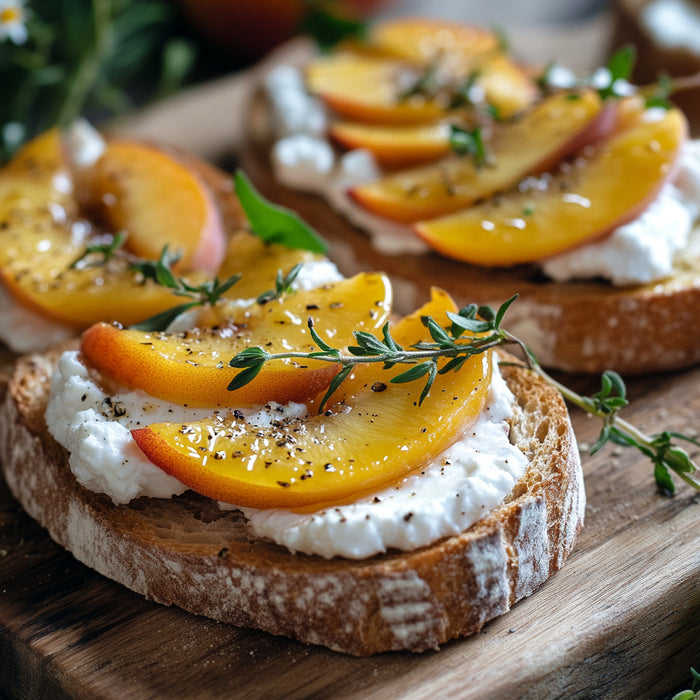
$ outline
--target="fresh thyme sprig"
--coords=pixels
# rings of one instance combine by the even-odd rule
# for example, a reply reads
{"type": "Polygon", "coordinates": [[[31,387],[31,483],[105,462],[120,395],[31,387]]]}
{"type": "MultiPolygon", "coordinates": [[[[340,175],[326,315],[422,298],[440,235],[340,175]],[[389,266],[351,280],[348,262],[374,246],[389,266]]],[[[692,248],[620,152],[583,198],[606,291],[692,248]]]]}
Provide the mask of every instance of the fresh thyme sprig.
{"type": "Polygon", "coordinates": [[[488,162],[489,156],[482,134],[482,129],[479,125],[472,130],[465,129],[452,123],[450,127],[449,144],[453,152],[459,155],[467,155],[471,157],[477,170],[482,167],[488,162]]]}
{"type": "Polygon", "coordinates": [[[138,330],[149,331],[163,331],[182,314],[190,309],[198,306],[215,305],[226,292],[241,278],[240,274],[231,276],[222,282],[216,277],[212,280],[208,280],[198,285],[192,285],[184,279],[174,274],[172,267],[178,259],[177,255],[170,252],[167,244],[163,249],[158,261],[146,260],[138,260],[131,263],[131,269],[140,272],[145,280],[150,279],[159,285],[171,289],[176,296],[189,297],[189,301],[155,315],[131,327],[138,330]]]}
{"type": "Polygon", "coordinates": [[[75,269],[79,268],[84,269],[105,265],[123,246],[127,239],[127,234],[123,230],[115,234],[111,239],[106,241],[87,245],[82,253],[70,264],[69,269],[75,269]]]}
{"type": "Polygon", "coordinates": [[[350,375],[356,366],[365,363],[381,363],[385,370],[401,364],[411,365],[408,369],[392,377],[389,383],[401,383],[425,380],[418,404],[427,399],[436,376],[460,369],[469,358],[499,346],[515,345],[522,351],[528,368],[560,392],[565,399],[603,421],[603,427],[591,451],[596,452],[608,442],[637,449],[653,462],[656,484],[667,496],[676,493],[671,471],[694,488],[700,490],[700,470],[685,450],[673,443],[674,438],[699,446],[697,441],[681,433],[666,431],[649,436],[619,416],[619,412],[628,404],[624,382],[618,374],[608,371],[601,376],[601,390],[589,398],[580,395],[554,379],[543,370],[532,353],[523,342],[501,327],[504,315],[516,297],[512,297],[495,311],[488,306],[467,305],[457,313],[447,312],[450,323],[444,327],[431,317],[422,318],[433,342],[423,341],[406,348],[401,347],[391,335],[388,324],[383,327],[381,337],[362,331],[353,332],[357,345],[348,347],[346,354],[324,342],[314,328],[311,318],[308,323],[312,339],[320,350],[311,352],[270,353],[259,347],[248,348],[231,359],[229,366],[241,369],[228,387],[232,392],[252,381],[267,361],[278,359],[311,359],[338,364],[340,368],[318,406],[321,413],[337,389],[350,375]],[[449,360],[439,368],[438,361],[443,359],[449,360]]]}
{"type": "Polygon", "coordinates": [[[277,273],[275,284],[275,289],[271,289],[259,295],[256,299],[256,303],[260,305],[265,304],[280,298],[286,294],[290,293],[293,288],[293,284],[302,268],[305,263],[301,262],[293,266],[285,276],[280,268],[277,273]]]}

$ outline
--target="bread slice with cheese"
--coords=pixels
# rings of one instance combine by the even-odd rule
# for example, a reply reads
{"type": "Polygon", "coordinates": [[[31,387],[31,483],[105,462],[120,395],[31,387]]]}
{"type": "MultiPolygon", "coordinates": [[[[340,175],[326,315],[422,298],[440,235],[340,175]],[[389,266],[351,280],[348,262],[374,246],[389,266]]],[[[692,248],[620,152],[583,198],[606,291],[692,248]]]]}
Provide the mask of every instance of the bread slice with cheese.
{"type": "Polygon", "coordinates": [[[475,303],[496,307],[516,293],[520,296],[508,311],[506,327],[528,344],[543,365],[569,371],[598,373],[610,368],[627,375],[684,368],[700,362],[700,247],[700,232],[696,232],[692,247],[677,259],[673,276],[659,282],[625,287],[615,287],[602,280],[559,282],[548,279],[532,264],[512,268],[482,268],[448,259],[431,252],[388,254],[375,250],[369,236],[336,213],[322,198],[288,189],[274,179],[268,156],[271,140],[260,131],[261,119],[255,119],[243,162],[246,171],[265,196],[300,213],[308,223],[323,232],[330,245],[329,256],[336,261],[343,275],[351,275],[365,269],[382,269],[389,275],[397,292],[395,305],[400,312],[413,308],[416,300],[425,296],[432,285],[438,284],[448,290],[458,304],[475,303]]]}
{"type": "Polygon", "coordinates": [[[573,547],[583,522],[585,500],[579,456],[567,411],[560,395],[534,374],[519,366],[505,366],[502,370],[516,401],[509,439],[527,456],[530,466],[502,504],[464,532],[411,552],[392,552],[357,561],[295,554],[269,542],[251,539],[240,512],[220,510],[217,504],[190,491],[171,499],[141,499],[116,507],[108,497],[88,491],[77,483],[68,466],[68,454],[47,432],[44,417],[51,377],[62,347],[47,352],[21,358],[11,379],[0,386],[0,459],[9,488],[28,513],[45,527],[54,540],[72,552],[77,559],[147,598],[232,624],[284,635],[354,655],[368,655],[383,651],[405,649],[417,652],[434,648],[451,639],[473,633],[531,593],[561,567],[573,547]]]}
{"type": "MultiPolygon", "coordinates": [[[[432,252],[386,254],[373,246],[371,237],[338,212],[322,197],[294,190],[276,181],[271,155],[275,139],[275,115],[262,89],[253,95],[249,108],[242,160],[243,167],[265,196],[299,212],[302,217],[323,232],[331,245],[330,256],[337,261],[344,275],[366,269],[383,269],[389,274],[396,289],[398,309],[413,308],[415,299],[424,296],[431,285],[438,284],[449,292],[459,304],[473,302],[495,306],[517,293],[520,298],[508,313],[508,328],[529,345],[543,365],[568,371],[598,373],[610,368],[626,375],[684,368],[700,362],[700,247],[700,229],[696,229],[687,252],[676,256],[672,275],[653,283],[616,286],[602,279],[559,282],[546,277],[535,264],[521,264],[511,267],[480,267],[451,259],[432,252]]],[[[311,59],[311,55],[292,55],[295,64],[306,65],[311,59]]],[[[396,222],[385,219],[386,228],[396,227],[396,222]]],[[[269,71],[279,65],[273,61],[264,67],[269,71]]],[[[278,60],[284,64],[291,57],[283,55],[278,60]]],[[[406,227],[405,236],[412,237],[410,228],[406,227]]]]}

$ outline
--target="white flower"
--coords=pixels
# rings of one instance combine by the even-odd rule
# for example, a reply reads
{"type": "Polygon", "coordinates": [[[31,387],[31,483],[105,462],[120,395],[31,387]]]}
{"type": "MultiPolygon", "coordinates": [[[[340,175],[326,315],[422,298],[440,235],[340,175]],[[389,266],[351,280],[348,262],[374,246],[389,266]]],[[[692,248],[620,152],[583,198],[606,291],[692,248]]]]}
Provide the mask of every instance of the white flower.
{"type": "Polygon", "coordinates": [[[22,44],[27,40],[26,16],[24,5],[25,0],[0,0],[0,42],[9,39],[16,44],[22,44]]]}

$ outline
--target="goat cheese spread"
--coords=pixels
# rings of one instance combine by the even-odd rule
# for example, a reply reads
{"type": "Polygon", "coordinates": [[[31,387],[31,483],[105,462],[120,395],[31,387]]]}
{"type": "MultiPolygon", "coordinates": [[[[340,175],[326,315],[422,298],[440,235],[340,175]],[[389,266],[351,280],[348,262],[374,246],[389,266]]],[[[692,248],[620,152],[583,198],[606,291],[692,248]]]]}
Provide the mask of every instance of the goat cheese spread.
{"type": "Polygon", "coordinates": [[[513,396],[499,373],[495,369],[486,407],[477,422],[464,437],[415,474],[394,485],[353,503],[302,514],[280,509],[263,510],[243,509],[253,533],[259,537],[268,538],[292,551],[332,558],[338,556],[354,559],[366,558],[393,548],[408,551],[424,546],[444,537],[461,533],[502,502],[527,469],[527,458],[509,441],[507,420],[512,414],[513,396]]]}
{"type": "MultiPolygon", "coordinates": [[[[375,179],[382,173],[371,153],[360,149],[337,156],[325,136],[328,119],[322,119],[324,105],[306,92],[301,70],[290,66],[280,66],[269,72],[265,84],[272,109],[273,123],[278,139],[273,146],[271,157],[276,178],[288,187],[320,195],[342,215],[368,232],[376,249],[385,253],[417,253],[428,248],[405,226],[368,213],[352,201],[346,192],[349,187],[375,179]],[[297,116],[305,109],[314,116],[306,123],[297,116]]],[[[659,197],[635,220],[617,229],[605,238],[542,262],[543,272],[557,281],[601,277],[619,286],[647,283],[663,279],[672,273],[674,258],[685,246],[692,229],[700,217],[700,141],[685,143],[674,182],[665,185],[659,197]]]]}
{"type": "MultiPolygon", "coordinates": [[[[364,558],[391,548],[410,550],[464,530],[502,501],[527,468],[527,458],[509,442],[507,418],[512,414],[513,397],[496,368],[484,413],[468,434],[416,474],[359,502],[303,515],[281,510],[243,510],[255,534],[297,551],[329,557],[364,558]]],[[[164,498],[184,492],[187,487],[148,461],[131,438],[130,429],[155,422],[199,420],[211,414],[211,408],[191,409],[153,398],[142,392],[125,390],[109,396],[98,387],[75,351],[64,353],[53,376],[46,419],[50,434],[70,452],[69,466],[79,483],[90,490],[107,494],[115,503],[125,503],[142,496],[164,498]]],[[[258,427],[283,417],[303,417],[307,411],[304,404],[270,405],[256,409],[243,409],[247,421],[258,427]]]]}

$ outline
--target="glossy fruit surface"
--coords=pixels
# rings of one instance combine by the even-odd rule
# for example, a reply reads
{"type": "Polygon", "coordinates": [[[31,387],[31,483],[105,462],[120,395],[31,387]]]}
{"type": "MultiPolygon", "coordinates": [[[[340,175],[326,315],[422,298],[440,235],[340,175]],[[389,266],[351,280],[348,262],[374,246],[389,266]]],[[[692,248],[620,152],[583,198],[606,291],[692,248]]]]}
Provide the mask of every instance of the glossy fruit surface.
{"type": "Polygon", "coordinates": [[[366,273],[310,291],[300,291],[261,305],[257,304],[243,309],[230,306],[221,315],[217,326],[197,328],[181,333],[155,333],[122,329],[103,323],[90,328],[82,335],[81,350],[87,364],[121,385],[142,390],[152,396],[185,405],[207,407],[260,405],[270,401],[281,403],[304,401],[325,388],[337,371],[337,366],[329,363],[283,359],[267,362],[254,380],[236,391],[229,391],[227,387],[239,370],[229,367],[229,361],[245,348],[259,346],[271,353],[294,351],[310,352],[318,349],[311,338],[307,323],[309,317],[314,319],[315,329],[324,340],[340,348],[352,343],[352,330],[375,331],[385,323],[391,308],[391,288],[386,277],[377,273],[366,273]]]}
{"type": "Polygon", "coordinates": [[[656,197],[663,184],[668,181],[687,131],[686,120],[675,108],[654,121],[647,120],[648,113],[639,114],[636,122],[596,146],[555,175],[535,178],[528,185],[488,202],[474,206],[452,215],[416,224],[416,231],[434,250],[458,260],[484,266],[506,266],[540,260],[602,236],[635,217],[656,197]]]}
{"type": "MultiPolygon", "coordinates": [[[[107,265],[81,269],[71,268],[72,263],[83,253],[88,242],[103,233],[83,217],[74,195],[71,178],[62,156],[60,138],[57,130],[52,130],[38,137],[25,146],[9,164],[0,171],[0,277],[10,293],[18,302],[50,319],[78,328],[83,328],[100,320],[109,319],[131,324],[178,304],[179,300],[167,289],[143,280],[140,274],[129,269],[127,260],[114,258],[107,265]]],[[[201,276],[194,275],[190,278],[193,283],[201,282],[201,276]]]]}
{"type": "Polygon", "coordinates": [[[491,136],[487,131],[482,134],[487,161],[484,165],[478,164],[473,156],[453,154],[435,163],[390,174],[375,181],[353,188],[350,193],[359,204],[373,213],[402,222],[413,222],[460,210],[476,201],[513,187],[527,174],[546,170],[565,156],[580,149],[589,142],[598,139],[611,130],[613,125],[612,110],[604,108],[596,92],[585,92],[576,99],[564,93],[551,96],[514,123],[495,124],[491,136]]]}
{"type": "MultiPolygon", "coordinates": [[[[490,381],[491,359],[489,353],[472,358],[460,371],[438,376],[430,394],[419,409],[417,405],[423,382],[390,384],[387,379],[406,367],[383,371],[374,366],[363,367],[355,382],[352,394],[324,414],[275,421],[270,428],[254,428],[244,420],[232,416],[210,419],[186,425],[163,423],[132,431],[135,440],[151,461],[199,493],[237,505],[261,508],[319,506],[348,499],[401,478],[441,453],[473,423],[482,410],[490,381]]],[[[454,305],[446,294],[437,295],[408,321],[411,328],[421,327],[417,334],[401,331],[399,322],[396,334],[408,343],[427,337],[418,315],[426,314],[442,319],[446,310],[455,310],[454,305]]]]}
{"type": "Polygon", "coordinates": [[[111,231],[125,231],[128,235],[127,246],[135,255],[149,259],[157,259],[166,243],[173,252],[182,254],[178,266],[180,270],[200,270],[215,274],[225,254],[225,238],[219,214],[208,188],[194,171],[169,152],[151,145],[132,141],[110,140],[102,157],[82,175],[88,189],[81,194],[89,211],[111,231]]]}

